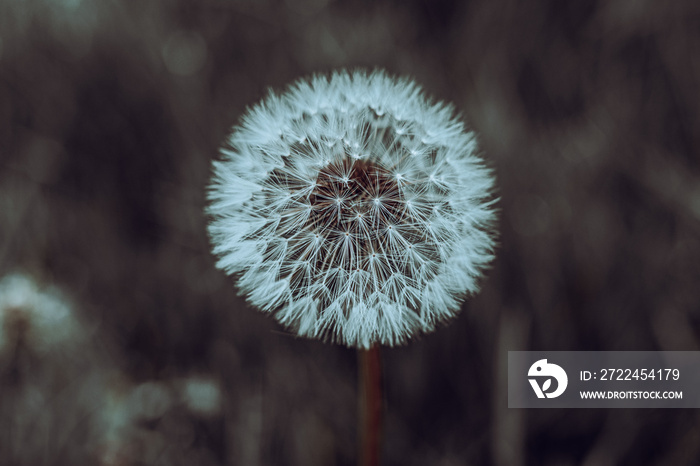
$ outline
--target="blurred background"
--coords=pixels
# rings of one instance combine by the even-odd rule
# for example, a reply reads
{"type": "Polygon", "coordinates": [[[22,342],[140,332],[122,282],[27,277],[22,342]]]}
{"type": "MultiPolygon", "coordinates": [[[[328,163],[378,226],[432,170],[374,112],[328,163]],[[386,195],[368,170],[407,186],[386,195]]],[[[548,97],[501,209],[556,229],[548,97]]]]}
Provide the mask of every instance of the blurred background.
{"type": "Polygon", "coordinates": [[[357,460],[357,364],[354,350],[293,337],[269,317],[246,306],[229,278],[214,267],[203,216],[212,158],[246,107],[301,76],[342,67],[379,67],[414,78],[435,98],[453,102],[480,137],[484,155],[498,176],[501,215],[499,253],[478,294],[466,302],[457,320],[403,347],[384,350],[385,400],[384,465],[688,465],[700,463],[700,418],[697,410],[508,410],[504,367],[508,350],[700,350],[700,3],[694,1],[594,0],[415,0],[411,1],[255,0],[0,0],[0,465],[352,465],[357,460]]]}

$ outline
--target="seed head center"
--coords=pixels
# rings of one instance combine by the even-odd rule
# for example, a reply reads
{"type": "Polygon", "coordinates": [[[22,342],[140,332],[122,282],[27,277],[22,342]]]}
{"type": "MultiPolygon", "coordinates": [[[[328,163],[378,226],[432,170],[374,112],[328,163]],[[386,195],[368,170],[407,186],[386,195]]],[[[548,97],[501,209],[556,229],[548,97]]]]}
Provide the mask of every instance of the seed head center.
{"type": "Polygon", "coordinates": [[[312,231],[329,230],[347,231],[351,224],[366,216],[371,219],[375,228],[390,220],[395,221],[400,212],[397,207],[402,198],[397,180],[373,161],[348,159],[328,165],[319,172],[314,188],[309,197],[312,213],[309,220],[309,227],[312,231]]]}

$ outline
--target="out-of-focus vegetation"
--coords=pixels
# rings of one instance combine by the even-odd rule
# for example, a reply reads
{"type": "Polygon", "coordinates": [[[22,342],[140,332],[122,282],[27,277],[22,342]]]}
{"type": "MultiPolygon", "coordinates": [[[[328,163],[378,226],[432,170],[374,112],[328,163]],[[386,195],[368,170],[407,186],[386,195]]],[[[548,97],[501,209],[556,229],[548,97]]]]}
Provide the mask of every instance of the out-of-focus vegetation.
{"type": "Polygon", "coordinates": [[[484,152],[499,178],[502,233],[498,258],[478,294],[452,324],[404,347],[384,351],[386,394],[384,458],[387,465],[502,465],[699,464],[700,420],[693,410],[507,410],[504,361],[508,350],[698,350],[700,325],[700,130],[700,4],[693,2],[514,0],[363,1],[291,0],[114,1],[0,0],[0,281],[0,465],[157,464],[307,465],[354,464],[356,453],[356,362],[353,350],[292,337],[269,318],[247,307],[224,274],[215,269],[205,232],[204,209],[211,159],[244,108],[299,76],[340,67],[378,67],[414,77],[435,98],[453,101],[480,136],[484,152]]]}

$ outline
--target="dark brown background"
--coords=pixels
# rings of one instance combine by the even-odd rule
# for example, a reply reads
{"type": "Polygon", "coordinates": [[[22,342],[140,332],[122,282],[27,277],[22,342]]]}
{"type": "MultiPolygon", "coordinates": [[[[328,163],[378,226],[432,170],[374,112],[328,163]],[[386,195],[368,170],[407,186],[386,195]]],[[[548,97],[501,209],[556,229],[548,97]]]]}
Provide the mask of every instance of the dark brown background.
{"type": "MultiPolygon", "coordinates": [[[[457,320],[401,348],[385,349],[385,465],[687,465],[700,463],[700,420],[696,410],[507,410],[504,360],[508,350],[698,350],[700,325],[700,175],[698,122],[700,105],[700,3],[692,1],[591,0],[355,1],[300,0],[100,1],[0,0],[0,274],[21,270],[43,283],[57,285],[71,298],[80,317],[98,327],[95,335],[105,359],[134,384],[206,373],[220,380],[224,397],[222,414],[204,422],[181,412],[178,422],[196,431],[196,439],[184,445],[163,420],[144,425],[185,453],[131,461],[135,464],[180,464],[192,449],[199,453],[189,464],[292,465],[353,465],[356,455],[356,354],[350,349],[291,337],[269,317],[248,308],[210,254],[203,212],[211,162],[227,132],[247,106],[298,77],[339,67],[382,67],[395,74],[412,76],[438,99],[454,102],[480,136],[484,154],[498,176],[501,216],[499,253],[480,294],[467,302],[457,320]]],[[[69,464],[73,449],[84,447],[78,436],[45,464],[69,464]]],[[[22,447],[0,445],[0,463],[20,464],[22,447]]],[[[43,444],[32,435],[25,448],[41,449],[43,444]]],[[[12,419],[0,419],[0,430],[12,431],[12,419]]]]}

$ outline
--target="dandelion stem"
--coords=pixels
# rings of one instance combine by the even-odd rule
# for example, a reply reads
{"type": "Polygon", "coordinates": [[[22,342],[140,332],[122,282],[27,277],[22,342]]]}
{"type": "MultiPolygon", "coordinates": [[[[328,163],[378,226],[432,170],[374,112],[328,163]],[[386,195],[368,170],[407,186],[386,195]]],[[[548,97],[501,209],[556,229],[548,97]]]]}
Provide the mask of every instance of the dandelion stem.
{"type": "Polygon", "coordinates": [[[362,430],[358,433],[361,440],[358,465],[363,466],[378,466],[380,458],[380,449],[382,433],[382,386],[380,349],[378,345],[374,345],[368,350],[358,349],[359,371],[360,405],[360,425],[362,430]]]}

